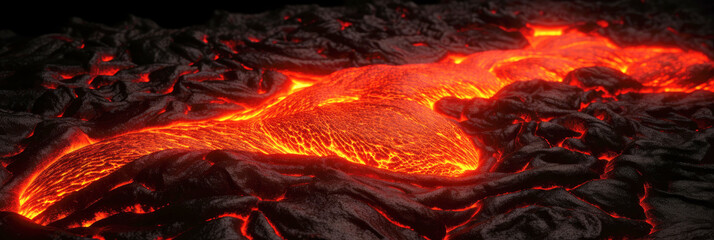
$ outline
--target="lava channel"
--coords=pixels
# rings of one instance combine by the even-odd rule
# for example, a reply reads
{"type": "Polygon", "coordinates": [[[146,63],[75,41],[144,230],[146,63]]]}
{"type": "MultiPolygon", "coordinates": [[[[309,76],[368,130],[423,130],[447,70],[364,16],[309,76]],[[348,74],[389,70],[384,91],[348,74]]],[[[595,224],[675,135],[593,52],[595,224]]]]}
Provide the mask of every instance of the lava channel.
{"type": "MultiPolygon", "coordinates": [[[[357,163],[398,172],[444,176],[459,176],[479,167],[479,151],[468,136],[450,119],[433,110],[434,103],[443,97],[454,96],[459,98],[490,97],[504,86],[516,81],[539,79],[550,81],[561,81],[568,72],[581,67],[602,66],[617,69],[633,77],[646,87],[640,91],[691,91],[699,89],[712,90],[710,83],[694,86],[681,86],[676,84],[687,78],[687,68],[699,64],[713,64],[706,56],[697,52],[689,52],[676,48],[654,47],[618,47],[605,38],[559,28],[535,28],[535,33],[529,38],[530,46],[520,50],[487,51],[465,56],[448,55],[439,63],[396,66],[376,65],[342,70],[323,77],[313,77],[310,83],[294,81],[293,88],[262,107],[227,118],[200,122],[180,123],[128,133],[92,143],[65,154],[30,179],[25,190],[21,191],[19,212],[29,218],[34,218],[55,202],[141,156],[167,149],[228,149],[275,154],[297,154],[322,156],[335,155],[357,163]]],[[[62,216],[40,216],[35,221],[45,223],[62,216]]],[[[290,77],[297,74],[284,73],[290,77]]]]}

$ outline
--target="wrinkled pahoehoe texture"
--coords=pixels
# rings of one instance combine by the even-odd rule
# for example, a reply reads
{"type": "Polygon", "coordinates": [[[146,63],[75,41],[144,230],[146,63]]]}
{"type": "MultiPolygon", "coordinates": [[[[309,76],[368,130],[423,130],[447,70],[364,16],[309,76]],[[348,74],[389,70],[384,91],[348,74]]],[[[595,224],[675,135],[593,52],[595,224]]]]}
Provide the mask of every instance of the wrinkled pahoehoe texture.
{"type": "MultiPolygon", "coordinates": [[[[33,222],[19,214],[20,196],[28,180],[60,155],[94,139],[106,139],[126,132],[173,123],[206,120],[262,105],[291,88],[286,72],[324,75],[348,68],[378,64],[399,65],[436,62],[454,54],[527,48],[529,26],[549,24],[573,26],[573,31],[603,35],[619,46],[647,45],[670,46],[714,56],[714,25],[708,15],[664,1],[568,2],[544,1],[474,1],[422,6],[407,2],[382,2],[343,7],[294,6],[262,14],[246,15],[219,12],[207,23],[181,29],[164,29],[147,19],[132,18],[117,27],[72,20],[63,32],[33,38],[5,35],[0,40],[0,203],[0,239],[62,238],[147,239],[167,238],[180,239],[424,239],[590,239],[619,238],[714,239],[714,161],[714,113],[714,92],[701,90],[684,93],[644,91],[640,76],[634,77],[609,67],[586,67],[569,70],[560,83],[534,79],[509,84],[488,98],[461,99],[447,96],[433,104],[437,112],[454,120],[480,151],[479,167],[459,177],[439,177],[394,172],[350,162],[342,158],[258,153],[233,150],[169,150],[143,155],[53,204],[33,222]]],[[[676,85],[695,87],[711,83],[714,73],[712,65],[700,64],[681,70],[687,77],[676,85]]]]}

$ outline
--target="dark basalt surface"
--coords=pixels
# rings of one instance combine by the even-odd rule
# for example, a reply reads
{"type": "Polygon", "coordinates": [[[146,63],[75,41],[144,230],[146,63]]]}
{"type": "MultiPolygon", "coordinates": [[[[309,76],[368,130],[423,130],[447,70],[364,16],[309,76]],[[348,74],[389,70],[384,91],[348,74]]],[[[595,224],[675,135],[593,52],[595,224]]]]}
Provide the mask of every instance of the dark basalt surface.
{"type": "MultiPolygon", "coordinates": [[[[640,84],[616,70],[600,67],[575,69],[560,83],[533,80],[511,84],[489,99],[441,99],[434,108],[455,119],[466,118],[459,123],[483,152],[482,167],[457,179],[399,174],[354,164],[339,158],[257,154],[231,151],[165,151],[142,157],[53,205],[48,211],[67,212],[67,216],[43,227],[11,211],[17,207],[17,191],[23,180],[80,137],[104,138],[128,131],[180,121],[200,120],[259,104],[287,85],[286,77],[276,69],[323,75],[344,68],[377,64],[403,64],[439,61],[447,52],[464,54],[495,49],[516,49],[529,45],[521,32],[527,24],[567,23],[584,32],[596,32],[621,45],[658,44],[696,50],[714,57],[714,24],[707,14],[666,1],[563,2],[553,1],[476,1],[420,6],[407,2],[379,2],[347,7],[296,6],[256,15],[219,13],[208,23],[180,29],[164,29],[147,19],[132,18],[115,27],[74,20],[63,32],[29,39],[4,33],[0,39],[0,193],[0,239],[80,239],[94,237],[108,239],[444,239],[590,239],[623,238],[714,239],[714,149],[714,93],[703,91],[688,93],[637,93],[640,84]],[[78,224],[106,213],[111,215],[84,228],[78,224]],[[606,28],[595,23],[601,19],[609,23],[606,28]]],[[[693,69],[697,75],[688,80],[694,84],[713,80],[712,69],[693,69]]]]}

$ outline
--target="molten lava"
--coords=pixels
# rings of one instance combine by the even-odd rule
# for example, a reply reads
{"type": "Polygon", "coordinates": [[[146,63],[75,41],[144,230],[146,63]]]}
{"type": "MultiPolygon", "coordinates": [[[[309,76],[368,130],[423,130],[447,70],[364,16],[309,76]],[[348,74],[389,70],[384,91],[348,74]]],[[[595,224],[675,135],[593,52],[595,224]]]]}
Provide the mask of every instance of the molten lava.
{"type": "MultiPolygon", "coordinates": [[[[144,155],[167,149],[231,149],[272,154],[282,153],[323,156],[336,155],[353,162],[399,172],[445,176],[456,176],[479,167],[479,151],[468,136],[450,119],[432,110],[434,103],[443,97],[454,96],[459,98],[490,97],[503,87],[515,81],[538,79],[560,82],[568,72],[581,67],[600,66],[615,68],[633,77],[646,87],[642,91],[691,91],[697,89],[711,90],[712,86],[707,83],[696,86],[681,85],[679,81],[688,78],[687,68],[699,64],[713,64],[703,54],[662,47],[618,47],[605,38],[567,31],[563,28],[536,28],[528,48],[520,50],[490,51],[477,53],[464,57],[449,56],[441,63],[394,66],[379,65],[341,70],[328,76],[309,78],[312,83],[294,81],[293,88],[259,108],[236,114],[232,117],[201,122],[179,123],[164,127],[141,130],[98,141],[63,155],[31,179],[27,188],[21,193],[19,213],[30,218],[37,216],[56,201],[111,173],[120,167],[144,155]]],[[[42,216],[38,221],[47,222],[58,216],[42,216]]]]}

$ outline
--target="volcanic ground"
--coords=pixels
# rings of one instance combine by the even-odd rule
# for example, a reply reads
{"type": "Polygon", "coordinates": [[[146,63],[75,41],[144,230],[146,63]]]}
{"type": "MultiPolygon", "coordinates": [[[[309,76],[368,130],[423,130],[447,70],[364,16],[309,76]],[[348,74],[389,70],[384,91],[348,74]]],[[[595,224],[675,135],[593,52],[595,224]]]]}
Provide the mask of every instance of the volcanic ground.
{"type": "Polygon", "coordinates": [[[133,17],[114,27],[74,18],[61,32],[26,38],[3,30],[0,40],[0,239],[611,239],[714,239],[714,83],[714,21],[704,10],[670,1],[635,1],[577,2],[512,0],[451,2],[427,6],[401,1],[378,1],[342,7],[292,6],[259,14],[216,13],[209,22],[179,29],[165,29],[148,19],[133,17]]]}

